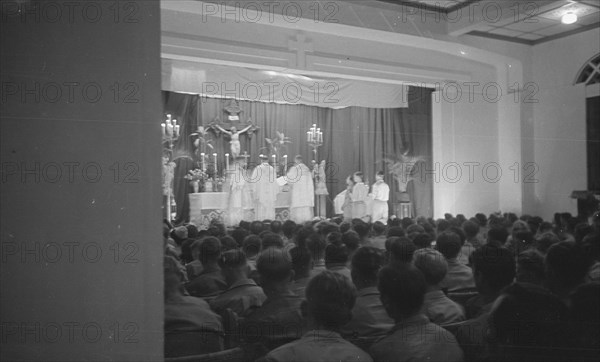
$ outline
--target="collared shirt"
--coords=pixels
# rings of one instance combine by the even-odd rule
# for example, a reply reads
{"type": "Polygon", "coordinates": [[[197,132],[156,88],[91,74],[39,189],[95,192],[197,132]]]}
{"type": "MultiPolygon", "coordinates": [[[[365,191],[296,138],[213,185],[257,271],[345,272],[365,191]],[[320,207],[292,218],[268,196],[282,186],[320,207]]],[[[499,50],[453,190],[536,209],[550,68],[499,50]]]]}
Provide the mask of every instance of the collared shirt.
{"type": "Polygon", "coordinates": [[[463,353],[456,340],[452,334],[438,325],[431,323],[423,314],[418,314],[396,324],[388,336],[380,340],[371,347],[371,355],[375,361],[381,362],[386,361],[400,362],[405,361],[463,361],[463,353]]]}
{"type": "Polygon", "coordinates": [[[380,300],[380,294],[377,287],[367,287],[358,291],[358,295],[352,313],[352,320],[341,329],[341,334],[350,338],[383,336],[394,327],[394,320],[390,318],[380,300]]]}
{"type": "Polygon", "coordinates": [[[370,246],[383,250],[387,250],[385,248],[385,243],[387,239],[388,238],[384,235],[379,235],[381,236],[375,236],[370,238],[368,241],[367,245],[370,246]]]}
{"type": "Polygon", "coordinates": [[[440,287],[449,291],[455,291],[465,289],[471,289],[475,288],[475,283],[472,270],[471,268],[465,265],[460,263],[456,258],[452,259],[447,259],[448,268],[447,273],[444,279],[440,284],[440,287]]]}
{"type": "Polygon", "coordinates": [[[291,287],[292,291],[297,295],[304,299],[305,299],[305,290],[307,285],[311,278],[309,277],[306,277],[295,280],[291,287]]]}
{"type": "Polygon", "coordinates": [[[306,322],[301,314],[300,307],[303,299],[290,291],[286,293],[269,296],[260,308],[254,310],[245,318],[241,324],[241,329],[242,337],[245,342],[252,343],[261,342],[270,350],[296,339],[300,338],[306,331],[306,322]]]}
{"type": "Polygon", "coordinates": [[[244,279],[235,282],[225,291],[211,302],[210,303],[211,308],[218,313],[228,308],[235,312],[238,316],[243,316],[248,309],[260,307],[266,299],[266,297],[261,287],[260,287],[251,279],[244,279]]]}
{"type": "Polygon", "coordinates": [[[174,300],[165,300],[165,323],[164,328],[165,332],[180,332],[203,331],[211,330],[214,331],[222,331],[221,317],[212,311],[207,303],[200,298],[187,296],[182,296],[174,300]]]}
{"type": "Polygon", "coordinates": [[[379,181],[375,183],[374,183],[372,187],[372,192],[374,199],[374,200],[387,201],[389,200],[389,195],[390,189],[388,185],[384,182],[383,181],[379,181]]]}
{"type": "Polygon", "coordinates": [[[263,360],[272,362],[279,361],[296,362],[315,361],[319,362],[340,361],[352,361],[369,362],[373,361],[369,354],[344,339],[336,332],[325,330],[314,330],[305,334],[298,340],[284,345],[272,351],[263,360]]]}
{"type": "Polygon", "coordinates": [[[349,268],[345,265],[339,265],[335,264],[337,265],[330,265],[330,266],[327,270],[344,276],[347,277],[350,282],[352,282],[351,272],[349,268]]]}
{"type": "Polygon", "coordinates": [[[227,289],[227,285],[219,267],[210,267],[204,269],[200,275],[190,282],[186,284],[186,288],[190,295],[198,297],[211,297],[219,295],[223,291],[227,289]]]}
{"type": "Polygon", "coordinates": [[[438,325],[448,324],[458,322],[465,320],[465,312],[461,306],[450,299],[440,290],[436,290],[426,293],[425,296],[422,311],[429,319],[432,322],[438,325]]]}

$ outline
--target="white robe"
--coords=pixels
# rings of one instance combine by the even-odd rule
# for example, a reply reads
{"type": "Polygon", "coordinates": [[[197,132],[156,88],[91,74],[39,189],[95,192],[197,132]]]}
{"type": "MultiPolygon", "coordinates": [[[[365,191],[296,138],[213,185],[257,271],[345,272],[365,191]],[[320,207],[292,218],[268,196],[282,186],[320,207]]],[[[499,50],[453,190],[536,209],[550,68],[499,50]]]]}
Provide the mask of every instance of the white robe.
{"type": "Polygon", "coordinates": [[[225,191],[229,193],[228,208],[226,224],[229,226],[238,226],[244,215],[243,205],[244,207],[244,191],[246,183],[245,178],[245,170],[238,165],[234,164],[227,172],[226,187],[225,191]]]}
{"type": "Polygon", "coordinates": [[[275,207],[276,199],[279,188],[278,184],[276,182],[275,172],[274,168],[267,163],[262,163],[253,170],[251,178],[247,181],[253,185],[253,191],[255,210],[255,220],[261,221],[266,219],[273,220],[275,219],[275,207]]]}
{"type": "Polygon", "coordinates": [[[310,169],[305,164],[301,163],[290,167],[286,176],[287,176],[287,181],[291,188],[290,219],[297,223],[303,223],[312,220],[313,216],[314,200],[314,186],[310,169]]]}
{"type": "Polygon", "coordinates": [[[374,222],[378,221],[382,222],[386,224],[389,217],[389,208],[388,203],[390,190],[388,185],[384,182],[382,182],[373,184],[372,189],[373,202],[372,205],[372,215],[371,221],[374,222]]]}

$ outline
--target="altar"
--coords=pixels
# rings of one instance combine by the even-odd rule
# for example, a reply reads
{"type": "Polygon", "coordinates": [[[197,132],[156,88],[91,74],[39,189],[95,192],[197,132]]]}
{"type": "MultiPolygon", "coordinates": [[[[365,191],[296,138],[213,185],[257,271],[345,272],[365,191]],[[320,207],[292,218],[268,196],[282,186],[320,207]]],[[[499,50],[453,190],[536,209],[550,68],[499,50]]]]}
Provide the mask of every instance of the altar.
{"type": "MultiPolygon", "coordinates": [[[[229,197],[229,193],[223,192],[205,192],[201,193],[189,193],[190,209],[190,222],[194,224],[200,229],[207,229],[213,219],[223,223],[227,220],[227,208],[229,197]]],[[[289,219],[291,198],[290,193],[285,189],[278,193],[275,205],[276,220],[283,222],[289,219]]],[[[250,208],[244,210],[244,221],[255,221],[255,216],[254,209],[250,208]]]]}

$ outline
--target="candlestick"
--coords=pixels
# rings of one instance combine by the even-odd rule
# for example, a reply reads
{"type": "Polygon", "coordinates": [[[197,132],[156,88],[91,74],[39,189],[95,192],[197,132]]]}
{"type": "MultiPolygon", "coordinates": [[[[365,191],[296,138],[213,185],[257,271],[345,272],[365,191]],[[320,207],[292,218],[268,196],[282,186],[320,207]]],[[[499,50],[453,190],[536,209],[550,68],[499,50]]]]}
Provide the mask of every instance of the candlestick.
{"type": "Polygon", "coordinates": [[[217,153],[213,153],[214,161],[215,177],[216,179],[218,171],[217,162],[217,153]]]}
{"type": "Polygon", "coordinates": [[[179,135],[180,127],[179,125],[175,125],[174,128],[174,137],[178,137],[179,135]]]}
{"type": "Polygon", "coordinates": [[[177,120],[175,119],[173,119],[172,122],[173,125],[175,126],[177,122],[177,120]]]}
{"type": "Polygon", "coordinates": [[[170,123],[166,125],[167,135],[171,137],[173,134],[173,127],[170,123]]]}
{"type": "Polygon", "coordinates": [[[171,120],[171,116],[172,118],[171,114],[167,114],[167,121],[170,122],[171,120]]]}
{"type": "Polygon", "coordinates": [[[307,131],[307,142],[310,142],[311,140],[311,132],[309,131],[307,131]]]}
{"type": "Polygon", "coordinates": [[[166,125],[167,124],[163,123],[161,125],[162,133],[163,137],[165,135],[166,125]]]}
{"type": "Polygon", "coordinates": [[[287,164],[288,156],[286,155],[283,156],[284,160],[284,175],[287,175],[287,164]]]}
{"type": "Polygon", "coordinates": [[[227,153],[225,154],[226,166],[226,173],[229,169],[229,153],[227,153]]]}
{"type": "Polygon", "coordinates": [[[205,153],[201,153],[201,165],[202,171],[206,171],[206,167],[204,157],[205,159],[205,153]]]}

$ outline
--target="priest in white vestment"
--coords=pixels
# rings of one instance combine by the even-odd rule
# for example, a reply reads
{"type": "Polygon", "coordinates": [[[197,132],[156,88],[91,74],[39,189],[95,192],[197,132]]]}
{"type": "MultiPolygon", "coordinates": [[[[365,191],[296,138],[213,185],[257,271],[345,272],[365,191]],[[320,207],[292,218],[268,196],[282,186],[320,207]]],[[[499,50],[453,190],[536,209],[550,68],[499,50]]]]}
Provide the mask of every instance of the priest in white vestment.
{"type": "Polygon", "coordinates": [[[291,188],[291,192],[290,219],[297,223],[303,223],[312,220],[313,216],[314,200],[314,187],[311,170],[303,163],[302,156],[298,155],[295,158],[295,165],[290,168],[287,174],[287,182],[291,188]]]}
{"type": "Polygon", "coordinates": [[[260,154],[261,164],[254,169],[250,179],[248,182],[252,183],[253,189],[255,220],[261,221],[266,220],[275,220],[275,207],[276,199],[279,187],[276,181],[276,175],[275,170],[268,162],[268,156],[260,154]]]}
{"type": "Polygon", "coordinates": [[[351,204],[351,215],[352,219],[362,219],[366,221],[367,215],[367,207],[366,203],[368,195],[369,187],[363,183],[363,172],[355,172],[353,176],[354,185],[352,188],[350,196],[351,204]]]}
{"type": "Polygon", "coordinates": [[[380,221],[386,225],[389,217],[389,209],[388,205],[389,195],[390,190],[388,185],[383,181],[384,173],[380,170],[376,175],[376,181],[372,187],[372,191],[371,195],[373,199],[372,206],[372,210],[371,221],[373,222],[380,221]]]}
{"type": "Polygon", "coordinates": [[[229,197],[226,224],[229,226],[238,226],[243,219],[244,215],[244,192],[246,189],[245,159],[242,157],[236,157],[232,165],[226,172],[227,174],[225,192],[228,192],[229,197]]]}

